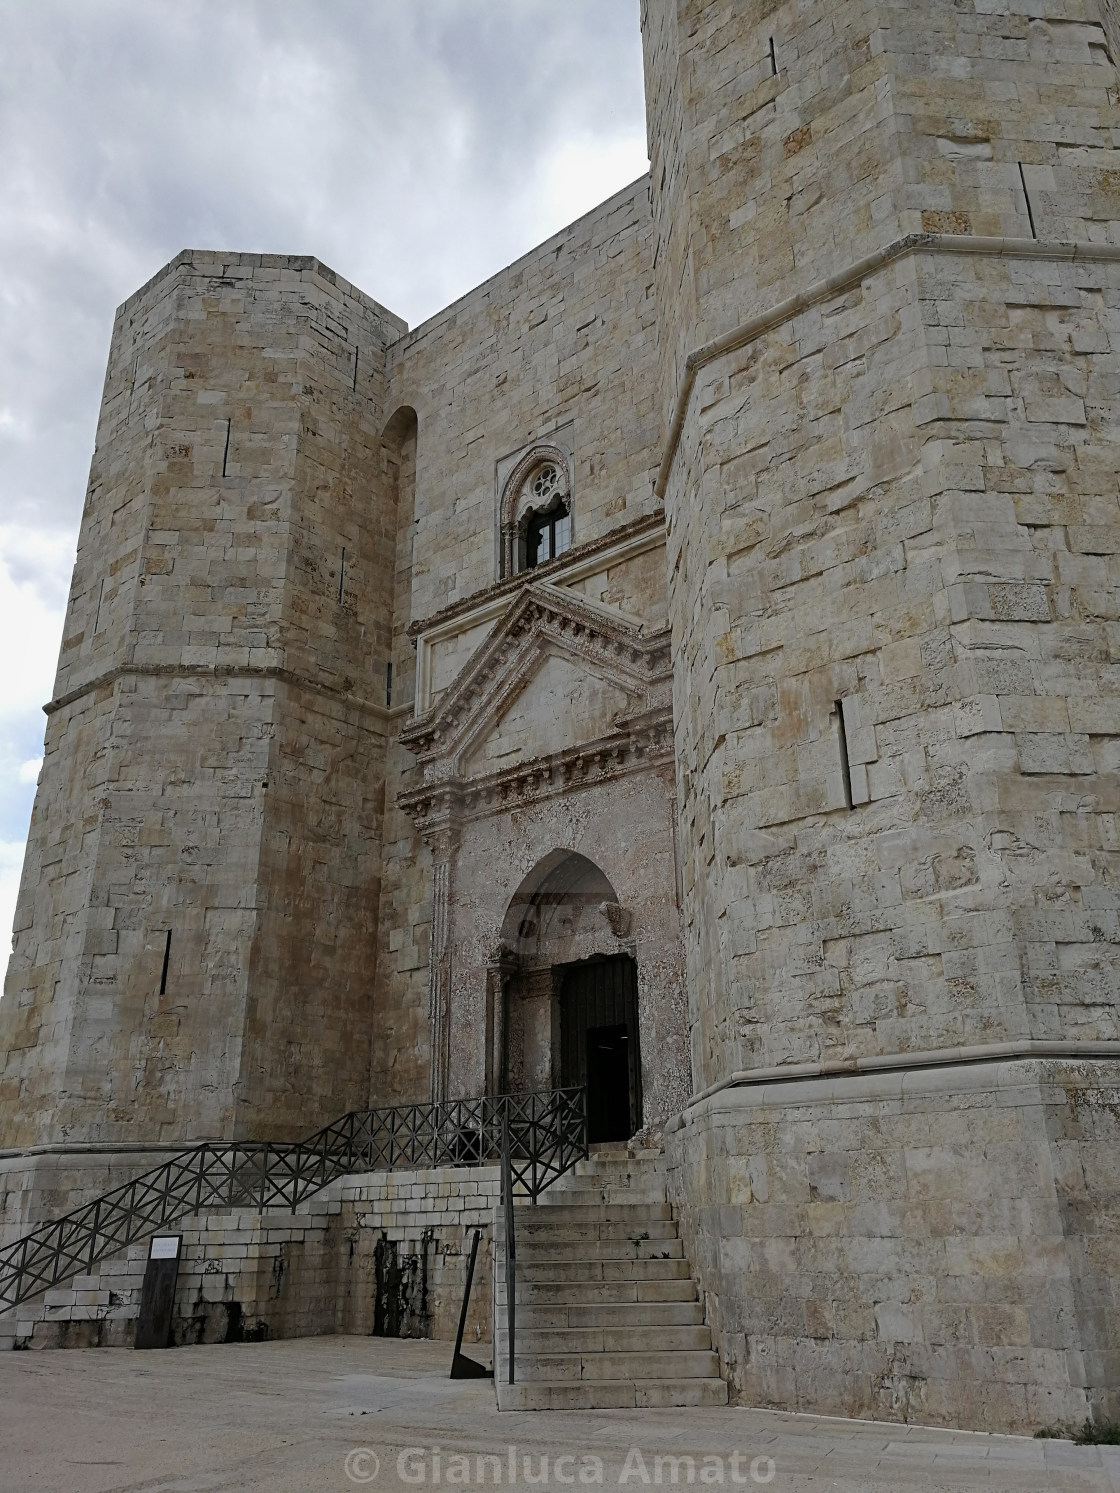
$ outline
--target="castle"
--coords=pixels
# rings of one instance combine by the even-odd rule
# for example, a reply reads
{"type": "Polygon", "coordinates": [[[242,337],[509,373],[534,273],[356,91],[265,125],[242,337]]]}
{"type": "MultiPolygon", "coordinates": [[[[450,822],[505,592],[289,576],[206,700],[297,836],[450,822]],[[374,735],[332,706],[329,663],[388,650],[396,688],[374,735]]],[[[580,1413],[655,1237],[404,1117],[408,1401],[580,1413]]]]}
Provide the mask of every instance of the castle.
{"type": "Polygon", "coordinates": [[[0,1017],[0,1163],[11,1230],[57,1206],[60,1156],[76,1197],[87,1173],[200,1138],[296,1138],[349,1108],[588,1084],[593,1137],[664,1143],[673,1198],[733,1396],[751,1404],[1008,1430],[1120,1412],[1120,425],[1120,10],[1112,0],[644,0],[643,19],[651,173],[415,330],[312,258],[185,251],[118,310],[0,1017]]]}

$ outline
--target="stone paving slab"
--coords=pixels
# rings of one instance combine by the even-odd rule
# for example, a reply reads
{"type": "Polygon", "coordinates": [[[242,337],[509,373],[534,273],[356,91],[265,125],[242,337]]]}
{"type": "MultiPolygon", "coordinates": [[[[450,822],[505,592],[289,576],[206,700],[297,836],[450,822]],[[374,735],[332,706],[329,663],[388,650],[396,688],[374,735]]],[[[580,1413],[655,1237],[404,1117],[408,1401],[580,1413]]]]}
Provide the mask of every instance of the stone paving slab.
{"type": "Polygon", "coordinates": [[[452,1382],[446,1377],[450,1344],[353,1337],[324,1337],[253,1345],[209,1346],[145,1353],[122,1349],[0,1355],[0,1483],[5,1493],[327,1493],[352,1489],[450,1486],[655,1487],[688,1485],[690,1457],[695,1487],[716,1486],[715,1473],[722,1470],[724,1487],[768,1487],[778,1493],[943,1493],[980,1489],[1042,1493],[1120,1493],[1120,1449],[784,1414],[743,1408],[498,1414],[489,1381],[452,1382]],[[517,1472],[509,1477],[511,1446],[517,1472]]]}

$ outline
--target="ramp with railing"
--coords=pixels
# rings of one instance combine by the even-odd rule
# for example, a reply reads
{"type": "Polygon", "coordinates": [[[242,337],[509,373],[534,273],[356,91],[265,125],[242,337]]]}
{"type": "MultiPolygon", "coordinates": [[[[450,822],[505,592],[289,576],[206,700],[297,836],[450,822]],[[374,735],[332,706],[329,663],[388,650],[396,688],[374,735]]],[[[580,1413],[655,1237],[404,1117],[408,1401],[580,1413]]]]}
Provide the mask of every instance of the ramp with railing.
{"type": "Polygon", "coordinates": [[[205,1142],[178,1152],[162,1163],[52,1221],[44,1223],[0,1251],[0,1314],[94,1266],[101,1260],[193,1213],[208,1209],[297,1207],[306,1199],[343,1175],[406,1168],[466,1167],[500,1162],[503,1152],[503,1130],[507,1131],[511,1186],[534,1202],[543,1190],[587,1154],[586,1094],[580,1088],[350,1112],[300,1142],[205,1142]]]}

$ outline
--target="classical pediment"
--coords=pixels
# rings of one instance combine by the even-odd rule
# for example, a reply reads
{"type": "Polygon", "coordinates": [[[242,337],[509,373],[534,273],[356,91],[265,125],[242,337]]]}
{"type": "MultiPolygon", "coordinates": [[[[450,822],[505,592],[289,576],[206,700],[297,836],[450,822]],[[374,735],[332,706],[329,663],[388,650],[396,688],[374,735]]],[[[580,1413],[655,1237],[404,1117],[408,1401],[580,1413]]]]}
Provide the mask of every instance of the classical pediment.
{"type": "MultiPolygon", "coordinates": [[[[668,699],[669,669],[667,634],[644,638],[640,625],[572,592],[544,582],[525,586],[433,710],[401,731],[401,741],[427,766],[443,765],[437,776],[461,775],[469,762],[476,772],[486,755],[486,742],[506,728],[509,739],[520,730],[528,756],[560,751],[613,729],[620,712],[641,715],[668,699]]],[[[515,754],[499,750],[491,755],[508,759],[515,754]]]]}
{"type": "Polygon", "coordinates": [[[645,637],[640,624],[569,591],[541,582],[526,585],[432,710],[401,732],[401,743],[418,755],[423,782],[398,800],[430,839],[448,832],[456,822],[672,761],[672,714],[668,632],[645,637]]]}
{"type": "Polygon", "coordinates": [[[500,715],[493,719],[485,714],[469,747],[462,752],[463,775],[472,779],[520,762],[536,759],[606,736],[628,715],[644,707],[644,690],[625,690],[616,679],[604,678],[593,663],[546,647],[522,688],[500,715]]]}

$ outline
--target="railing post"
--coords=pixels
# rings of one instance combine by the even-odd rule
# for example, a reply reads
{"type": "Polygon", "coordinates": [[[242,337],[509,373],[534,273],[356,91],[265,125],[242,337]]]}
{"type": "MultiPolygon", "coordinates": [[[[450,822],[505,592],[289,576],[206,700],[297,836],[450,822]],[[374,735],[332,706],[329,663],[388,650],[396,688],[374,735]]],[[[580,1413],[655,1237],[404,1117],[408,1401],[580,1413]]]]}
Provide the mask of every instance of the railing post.
{"type": "Polygon", "coordinates": [[[513,1385],[515,1378],[515,1304],[516,1282],[515,1243],[510,1144],[509,1109],[508,1099],[503,1104],[502,1135],[502,1189],[504,1206],[508,1345],[508,1383],[513,1385]]]}

